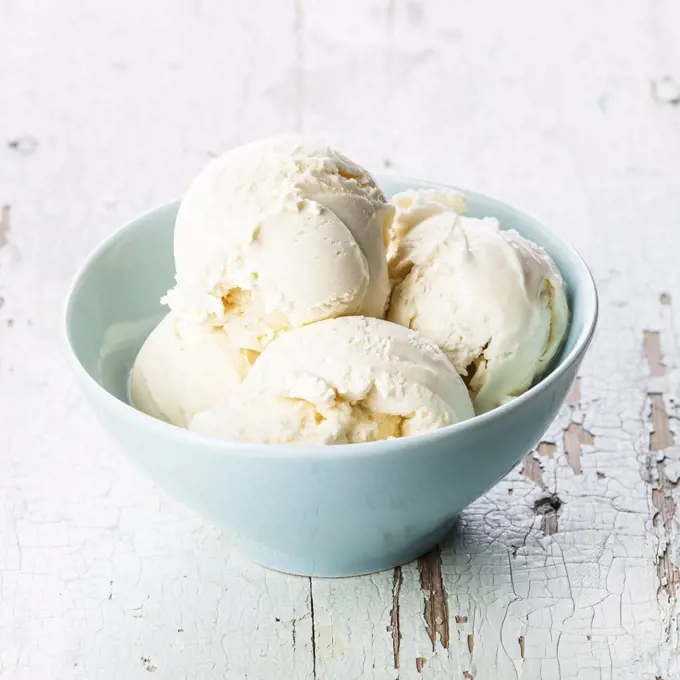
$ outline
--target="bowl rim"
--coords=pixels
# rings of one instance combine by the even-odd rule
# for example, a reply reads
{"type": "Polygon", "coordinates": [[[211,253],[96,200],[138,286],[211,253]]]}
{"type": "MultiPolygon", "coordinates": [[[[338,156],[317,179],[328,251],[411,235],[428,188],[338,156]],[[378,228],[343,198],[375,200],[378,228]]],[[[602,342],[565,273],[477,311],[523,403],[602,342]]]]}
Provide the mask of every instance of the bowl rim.
{"type": "Polygon", "coordinates": [[[280,457],[283,451],[286,457],[324,459],[390,454],[397,450],[405,451],[413,447],[421,448],[437,441],[483,427],[490,421],[510,414],[532,401],[544,392],[584,354],[591,342],[598,321],[599,305],[597,289],[591,272],[580,253],[563,238],[534,217],[494,197],[448,184],[396,174],[376,173],[375,177],[379,186],[385,181],[408,185],[413,189],[454,189],[473,199],[484,201],[509,213],[521,221],[532,223],[541,230],[548,231],[561,250],[565,251],[577,265],[577,276],[584,288],[584,325],[573,347],[551,372],[521,395],[494,409],[466,420],[429,432],[399,439],[351,444],[321,445],[315,444],[271,444],[221,440],[204,436],[149,416],[111,394],[90,375],[77,356],[71,340],[71,325],[73,300],[85,277],[96,264],[97,260],[129,231],[137,227],[140,221],[160,211],[179,205],[179,199],[166,202],[140,214],[109,235],[89,253],[73,277],[65,298],[62,313],[61,336],[68,362],[83,387],[102,396],[106,404],[136,425],[159,435],[178,439],[208,452],[230,455],[240,454],[262,458],[280,457]]]}

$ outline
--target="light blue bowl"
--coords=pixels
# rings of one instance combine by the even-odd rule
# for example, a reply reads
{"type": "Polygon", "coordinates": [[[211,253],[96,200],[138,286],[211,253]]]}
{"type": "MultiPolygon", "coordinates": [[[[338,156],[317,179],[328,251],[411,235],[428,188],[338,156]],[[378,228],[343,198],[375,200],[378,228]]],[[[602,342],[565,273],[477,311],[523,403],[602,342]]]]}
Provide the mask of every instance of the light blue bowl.
{"type": "MultiPolygon", "coordinates": [[[[66,306],[65,320],[70,359],[77,377],[99,418],[131,458],[160,486],[219,523],[236,546],[254,561],[280,571],[317,576],[346,576],[373,572],[411,561],[439,543],[451,529],[459,512],[500,480],[539,440],[562,405],[593,335],[597,314],[597,294],[592,278],[582,259],[569,245],[532,218],[492,198],[466,191],[472,216],[497,216],[504,228],[512,228],[548,249],[568,284],[571,320],[568,338],[549,375],[513,402],[471,420],[417,437],[364,444],[332,446],[280,446],[231,443],[207,439],[149,417],[128,405],[127,382],[134,357],[152,328],[165,313],[158,300],[173,283],[172,235],[177,201],[143,215],[118,231],[95,250],[76,278],[66,306]]],[[[408,179],[383,177],[377,179],[388,195],[410,188],[442,186],[408,179]]]]}

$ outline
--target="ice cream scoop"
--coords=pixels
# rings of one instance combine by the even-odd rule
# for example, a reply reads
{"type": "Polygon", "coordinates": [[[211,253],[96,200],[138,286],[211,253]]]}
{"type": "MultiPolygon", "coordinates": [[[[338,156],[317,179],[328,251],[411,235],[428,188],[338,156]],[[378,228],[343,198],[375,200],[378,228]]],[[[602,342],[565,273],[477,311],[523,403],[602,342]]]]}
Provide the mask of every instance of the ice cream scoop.
{"type": "Polygon", "coordinates": [[[219,399],[236,387],[247,374],[256,357],[256,353],[235,348],[224,331],[218,328],[211,328],[180,320],[171,312],[150,334],[136,358],[130,379],[130,394],[133,405],[140,410],[152,416],[184,428],[195,413],[211,408],[219,399]]]}
{"type": "Polygon", "coordinates": [[[485,412],[526,391],[535,379],[543,373],[562,342],[567,327],[568,311],[564,283],[554,263],[544,250],[512,230],[503,231],[495,218],[475,219],[462,216],[450,210],[436,213],[404,230],[392,245],[390,269],[394,287],[387,316],[389,320],[420,332],[441,347],[468,385],[476,413],[485,412]]]}
{"type": "Polygon", "coordinates": [[[333,444],[366,442],[419,434],[470,418],[474,413],[465,385],[441,350],[419,334],[386,321],[363,317],[346,317],[322,321],[284,334],[271,343],[259,358],[242,384],[210,410],[196,415],[190,422],[190,429],[200,434],[225,439],[274,444],[333,444]]]}
{"type": "Polygon", "coordinates": [[[328,146],[300,136],[284,136],[262,140],[235,149],[212,161],[196,178],[184,196],[176,220],[174,242],[176,285],[166,298],[170,307],[181,317],[224,328],[235,345],[260,352],[278,334],[319,320],[344,315],[361,315],[384,318],[390,290],[386,260],[386,237],[394,211],[366,170],[328,146]]]}

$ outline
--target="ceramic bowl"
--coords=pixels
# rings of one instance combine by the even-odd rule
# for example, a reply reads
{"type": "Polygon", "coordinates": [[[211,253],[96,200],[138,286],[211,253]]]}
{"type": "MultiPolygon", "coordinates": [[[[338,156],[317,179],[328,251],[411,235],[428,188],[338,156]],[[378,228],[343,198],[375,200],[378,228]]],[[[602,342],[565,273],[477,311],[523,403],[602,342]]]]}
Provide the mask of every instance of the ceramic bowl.
{"type": "MultiPolygon", "coordinates": [[[[174,281],[172,234],[178,202],[164,205],[132,221],[106,240],[88,258],[76,278],[66,304],[65,325],[69,356],[76,376],[99,418],[124,450],[155,483],[220,525],[233,545],[255,562],[280,571],[317,576],[347,576],[373,572],[408,562],[434,547],[450,532],[459,512],[500,480],[534,447],[561,407],[593,335],[597,316],[597,296],[593,280],[584,262],[570,245],[532,218],[492,198],[466,191],[470,216],[498,216],[503,228],[512,228],[546,248],[557,263],[568,285],[571,320],[567,340],[547,375],[523,395],[497,409],[459,424],[416,437],[363,444],[331,446],[282,446],[233,443],[208,439],[149,417],[128,405],[128,379],[134,357],[152,328],[167,312],[158,302],[174,281]]],[[[442,186],[403,178],[377,177],[387,196],[409,188],[442,186]]]]}

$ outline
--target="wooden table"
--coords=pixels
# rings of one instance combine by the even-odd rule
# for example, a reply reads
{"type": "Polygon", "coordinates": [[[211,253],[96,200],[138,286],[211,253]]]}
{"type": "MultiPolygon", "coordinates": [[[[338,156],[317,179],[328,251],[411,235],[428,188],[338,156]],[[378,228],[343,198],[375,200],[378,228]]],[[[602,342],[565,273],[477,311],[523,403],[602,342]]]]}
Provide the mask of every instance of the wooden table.
{"type": "Polygon", "coordinates": [[[0,329],[0,676],[3,680],[160,678],[348,680],[395,678],[628,680],[678,679],[677,529],[680,348],[676,308],[680,301],[680,4],[675,0],[513,0],[381,0],[232,0],[120,0],[106,4],[78,0],[0,0],[0,329]],[[106,437],[75,386],[62,358],[60,310],[67,283],[87,251],[126,220],[180,192],[209,157],[246,140],[286,129],[320,133],[368,167],[433,178],[479,189],[533,212],[579,247],[597,277],[603,305],[599,333],[567,405],[540,445],[512,474],[462,515],[455,537],[441,550],[392,572],[344,580],[313,580],[264,571],[234,554],[216,528],[151,485],[106,437]]]}

